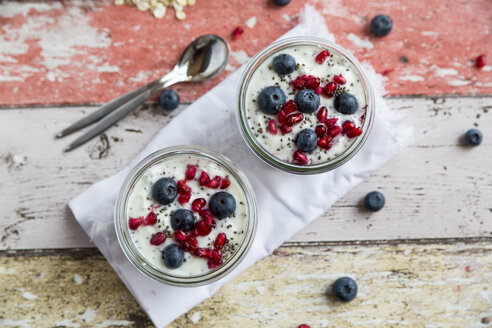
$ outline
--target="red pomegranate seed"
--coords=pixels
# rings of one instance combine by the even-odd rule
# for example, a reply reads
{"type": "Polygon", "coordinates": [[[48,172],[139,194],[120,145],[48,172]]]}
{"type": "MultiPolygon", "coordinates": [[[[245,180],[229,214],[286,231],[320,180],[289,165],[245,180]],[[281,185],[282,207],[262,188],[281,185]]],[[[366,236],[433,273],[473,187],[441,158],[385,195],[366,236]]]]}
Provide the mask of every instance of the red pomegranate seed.
{"type": "Polygon", "coordinates": [[[330,52],[326,50],[323,50],[317,55],[315,60],[318,64],[322,64],[326,59],[326,58],[330,56],[330,52]]]}
{"type": "Polygon", "coordinates": [[[229,179],[226,176],[224,179],[223,177],[221,184],[220,189],[225,189],[229,187],[231,183],[229,179]]]}
{"type": "Polygon", "coordinates": [[[335,75],[333,79],[334,82],[339,85],[344,85],[346,83],[346,79],[341,75],[343,74],[338,74],[340,75],[335,75]]]}
{"type": "Polygon", "coordinates": [[[207,263],[209,269],[214,269],[220,266],[221,264],[222,266],[222,262],[216,263],[211,260],[208,260],[207,263]]]}
{"type": "Polygon", "coordinates": [[[319,95],[320,94],[323,92],[323,88],[321,87],[319,87],[315,89],[315,93],[319,95]]]}
{"type": "Polygon", "coordinates": [[[333,97],[337,88],[337,84],[333,82],[328,82],[323,89],[323,94],[328,97],[333,97]]]}
{"type": "Polygon", "coordinates": [[[338,119],[339,118],[330,118],[328,119],[324,122],[327,127],[329,127],[333,126],[337,123],[338,119]]]}
{"type": "Polygon", "coordinates": [[[467,265],[466,267],[465,265],[465,271],[469,273],[473,271],[472,270],[471,267],[467,265]]]}
{"type": "Polygon", "coordinates": [[[346,134],[346,136],[349,138],[354,138],[362,134],[362,129],[359,127],[349,130],[346,134]]]}
{"type": "Polygon", "coordinates": [[[304,89],[305,77],[305,75],[301,76],[299,76],[294,80],[290,83],[292,84],[294,89],[298,91],[304,89]]]}
{"type": "Polygon", "coordinates": [[[322,123],[326,121],[327,116],[328,112],[326,107],[324,106],[318,110],[318,111],[316,115],[318,119],[318,121],[322,123]]]}
{"type": "Polygon", "coordinates": [[[186,181],[184,180],[180,180],[177,182],[178,192],[180,194],[189,194],[191,193],[191,189],[190,187],[186,185],[186,181]]]}
{"type": "Polygon", "coordinates": [[[176,230],[175,232],[174,230],[173,236],[177,243],[179,243],[179,244],[185,241],[187,237],[185,233],[184,232],[180,230],[176,230]]]}
{"type": "Polygon", "coordinates": [[[268,130],[272,135],[276,135],[278,131],[277,128],[277,124],[275,120],[273,119],[271,119],[268,123],[268,127],[267,128],[268,130]]]}
{"type": "Polygon", "coordinates": [[[131,230],[135,230],[139,228],[138,227],[144,223],[144,218],[142,215],[141,217],[135,218],[130,218],[129,221],[129,227],[131,230]]]}
{"type": "Polygon", "coordinates": [[[325,126],[323,125],[317,125],[315,128],[315,132],[318,137],[320,138],[322,137],[326,134],[327,130],[325,126]]]}
{"type": "Polygon", "coordinates": [[[146,217],[144,223],[145,226],[152,225],[154,225],[157,221],[157,217],[155,213],[153,212],[149,212],[149,213],[146,217]]]}
{"type": "Polygon", "coordinates": [[[212,179],[211,179],[207,185],[208,188],[215,189],[219,188],[219,187],[221,183],[221,178],[220,176],[216,176],[212,179]]]}
{"type": "Polygon", "coordinates": [[[297,327],[299,328],[312,328],[308,325],[306,324],[302,324],[297,327]]]}
{"type": "Polygon", "coordinates": [[[163,232],[158,232],[154,234],[153,234],[150,239],[150,244],[157,246],[160,245],[165,242],[166,238],[166,234],[163,232]]]}
{"type": "Polygon", "coordinates": [[[221,251],[216,249],[212,249],[210,259],[212,262],[217,264],[221,262],[222,258],[222,253],[221,251]]]}
{"type": "Polygon", "coordinates": [[[330,145],[331,139],[331,137],[329,136],[325,136],[318,140],[318,141],[317,145],[321,148],[327,150],[331,148],[331,143],[330,145]]]}
{"type": "Polygon", "coordinates": [[[383,76],[387,76],[388,75],[395,70],[393,69],[385,69],[382,74],[383,76]]]}
{"type": "Polygon", "coordinates": [[[208,209],[204,209],[199,212],[199,216],[205,220],[211,221],[212,219],[213,221],[213,216],[210,210],[208,209]]]}
{"type": "Polygon", "coordinates": [[[480,68],[484,67],[487,63],[487,58],[485,54],[482,54],[478,56],[476,60],[476,67],[480,68]]]}
{"type": "Polygon", "coordinates": [[[191,198],[191,194],[182,194],[178,196],[178,202],[182,205],[183,205],[189,202],[190,198],[191,198]]]}
{"type": "Polygon", "coordinates": [[[288,126],[290,125],[284,124],[279,127],[281,128],[279,128],[282,133],[282,134],[286,134],[291,132],[292,131],[292,127],[288,126]]]}
{"type": "Polygon", "coordinates": [[[197,248],[196,250],[195,248],[194,255],[196,256],[204,258],[210,258],[211,256],[211,252],[212,250],[208,248],[197,248]]]}
{"type": "Polygon", "coordinates": [[[294,162],[300,165],[304,165],[308,163],[308,160],[307,155],[299,150],[296,150],[293,154],[293,158],[294,162]]]}
{"type": "Polygon", "coordinates": [[[202,170],[201,173],[199,180],[199,184],[200,186],[204,186],[207,185],[210,180],[209,176],[206,172],[202,170]]]}
{"type": "Polygon", "coordinates": [[[205,199],[203,198],[197,198],[192,202],[191,209],[195,212],[200,212],[202,209],[206,204],[207,203],[205,199]]]}
{"type": "Polygon", "coordinates": [[[286,115],[288,115],[296,111],[297,111],[298,108],[297,105],[294,100],[288,100],[282,107],[282,111],[284,111],[286,115]]]}
{"type": "Polygon", "coordinates": [[[299,123],[304,119],[304,115],[301,113],[292,113],[294,114],[290,114],[287,118],[287,125],[291,126],[295,125],[299,123]]]}
{"type": "Polygon", "coordinates": [[[220,250],[223,248],[227,240],[226,235],[225,233],[219,233],[216,238],[214,244],[215,249],[220,250]]]}
{"type": "Polygon", "coordinates": [[[244,29],[242,27],[238,26],[239,27],[236,27],[232,33],[232,36],[233,40],[237,40],[244,32],[244,29]]]}
{"type": "Polygon", "coordinates": [[[209,234],[211,232],[212,228],[211,226],[207,224],[204,220],[197,222],[195,227],[197,232],[199,236],[205,236],[209,234]]]}
{"type": "Polygon", "coordinates": [[[350,121],[345,121],[342,125],[342,134],[345,134],[356,127],[354,123],[350,121]]]}
{"type": "Polygon", "coordinates": [[[196,238],[194,237],[189,236],[184,240],[186,241],[182,242],[180,246],[183,251],[192,252],[194,252],[198,247],[198,243],[196,238]]]}
{"type": "Polygon", "coordinates": [[[333,138],[342,132],[342,128],[340,126],[336,125],[329,128],[328,129],[327,134],[332,138],[333,138]]]}
{"type": "Polygon", "coordinates": [[[185,179],[188,180],[192,180],[194,179],[196,174],[196,170],[197,170],[195,165],[189,165],[185,173],[185,179]]]}
{"type": "Polygon", "coordinates": [[[318,88],[321,82],[320,79],[321,78],[313,77],[312,76],[308,78],[304,84],[305,88],[309,89],[314,90],[318,88]]]}
{"type": "Polygon", "coordinates": [[[285,111],[281,110],[277,113],[277,118],[280,124],[285,124],[287,120],[286,121],[287,113],[286,115],[285,111]]]}

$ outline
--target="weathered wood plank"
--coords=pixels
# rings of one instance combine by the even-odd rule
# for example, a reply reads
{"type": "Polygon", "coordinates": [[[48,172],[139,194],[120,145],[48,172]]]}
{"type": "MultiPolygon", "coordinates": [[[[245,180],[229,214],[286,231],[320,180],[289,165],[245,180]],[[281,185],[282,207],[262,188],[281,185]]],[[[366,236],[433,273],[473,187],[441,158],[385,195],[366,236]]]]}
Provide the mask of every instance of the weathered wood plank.
{"type": "MultiPolygon", "coordinates": [[[[253,266],[219,291],[216,295],[177,319],[170,327],[282,327],[293,328],[302,323],[310,324],[312,328],[335,327],[488,327],[492,321],[492,292],[490,284],[492,280],[492,244],[485,241],[467,244],[456,244],[353,246],[330,246],[282,247],[273,254],[253,266]],[[336,278],[347,275],[353,277],[358,282],[359,296],[349,304],[340,304],[325,293],[336,278]]],[[[0,292],[3,302],[0,308],[0,326],[39,327],[52,327],[56,325],[71,327],[105,327],[109,325],[135,327],[152,327],[151,323],[103,258],[94,251],[57,256],[30,256],[0,257],[0,292]]]]}
{"type": "MultiPolygon", "coordinates": [[[[490,171],[492,164],[490,136],[492,132],[491,97],[471,97],[421,98],[389,98],[390,107],[403,114],[415,130],[414,139],[409,146],[370,178],[340,200],[324,215],[291,240],[297,241],[440,238],[490,236],[492,232],[492,175],[490,171]],[[360,202],[365,193],[374,189],[381,190],[387,197],[387,206],[378,213],[370,214],[362,210],[360,202]],[[476,124],[485,134],[483,144],[473,149],[462,147],[457,137],[476,124]]],[[[69,140],[54,140],[52,134],[95,107],[73,108],[14,109],[0,111],[1,146],[0,151],[0,206],[3,215],[0,224],[0,249],[87,247],[91,245],[66,206],[67,202],[94,182],[113,174],[128,163],[146,143],[171,117],[162,115],[156,108],[148,108],[138,111],[107,132],[106,136],[68,154],[60,152],[69,140]]]]}

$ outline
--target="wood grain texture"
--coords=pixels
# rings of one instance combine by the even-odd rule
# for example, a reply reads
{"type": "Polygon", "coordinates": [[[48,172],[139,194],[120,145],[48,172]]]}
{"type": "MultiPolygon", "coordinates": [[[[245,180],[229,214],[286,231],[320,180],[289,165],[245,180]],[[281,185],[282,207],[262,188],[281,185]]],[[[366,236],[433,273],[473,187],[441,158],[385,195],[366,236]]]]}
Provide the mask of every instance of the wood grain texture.
{"type": "MultiPolygon", "coordinates": [[[[492,176],[491,171],[492,97],[411,97],[388,99],[390,107],[404,115],[414,129],[414,138],[409,146],[382,168],[340,200],[324,215],[294,237],[292,241],[360,240],[471,237],[492,235],[492,176]],[[370,190],[380,190],[386,195],[387,203],[382,211],[372,214],[362,210],[361,199],[370,190]],[[480,146],[473,149],[461,146],[459,138],[467,129],[477,125],[484,133],[484,140],[480,146]]],[[[126,118],[100,138],[68,154],[60,152],[69,140],[53,140],[53,134],[85,113],[93,111],[94,107],[77,108],[56,108],[16,109],[0,111],[0,157],[0,206],[2,213],[0,224],[0,249],[53,248],[86,247],[91,245],[87,237],[72,216],[66,205],[68,201],[97,181],[113,174],[125,166],[169,119],[183,108],[179,109],[171,115],[165,116],[156,108],[147,107],[126,118]]]]}
{"type": "MultiPolygon", "coordinates": [[[[446,93],[471,94],[492,94],[492,77],[490,64],[481,70],[475,69],[473,61],[480,54],[492,55],[492,34],[489,29],[492,18],[492,2],[485,0],[390,1],[328,0],[297,0],[282,8],[271,5],[271,0],[199,0],[195,6],[186,8],[187,20],[180,23],[173,17],[171,8],[165,19],[157,20],[147,13],[128,6],[113,6],[111,0],[70,1],[4,1],[0,2],[0,105],[9,106],[35,104],[84,104],[105,102],[159,77],[170,70],[186,45],[199,35],[213,33],[224,37],[231,42],[232,59],[228,70],[232,70],[295,25],[301,9],[306,2],[316,7],[326,19],[327,24],[339,44],[352,51],[359,60],[369,60],[380,74],[385,70],[393,70],[388,76],[388,91],[392,94],[442,94],[446,93]],[[373,16],[381,13],[391,15],[395,27],[389,36],[375,39],[368,31],[368,23],[373,16]],[[245,32],[239,40],[233,41],[230,34],[238,26],[244,27],[245,32]],[[255,16],[257,22],[252,28],[246,27],[246,22],[255,16]]],[[[217,79],[201,84],[178,86],[183,100],[194,101],[229,73],[224,72],[217,79]]]]}
{"type": "MultiPolygon", "coordinates": [[[[467,244],[456,244],[353,246],[329,246],[280,247],[273,255],[262,260],[219,290],[217,294],[174,321],[168,328],[215,327],[232,327],[236,328],[257,327],[295,328],[302,323],[310,324],[312,328],[331,327],[452,327],[483,328],[492,326],[492,244],[487,241],[467,244]],[[355,279],[359,289],[358,297],[349,304],[341,304],[326,294],[335,279],[347,275],[355,279]]],[[[103,258],[94,251],[61,255],[41,256],[35,254],[11,257],[0,257],[0,293],[2,300],[0,311],[0,327],[105,327],[109,326],[138,327],[151,327],[149,320],[103,258]]]]}

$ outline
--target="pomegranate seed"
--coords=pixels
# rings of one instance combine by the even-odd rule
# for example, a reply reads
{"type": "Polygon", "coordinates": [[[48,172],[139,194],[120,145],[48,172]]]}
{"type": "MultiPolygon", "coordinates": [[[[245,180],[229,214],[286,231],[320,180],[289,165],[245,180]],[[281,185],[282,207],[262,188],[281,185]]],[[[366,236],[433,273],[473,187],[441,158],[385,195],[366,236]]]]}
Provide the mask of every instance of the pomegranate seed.
{"type": "Polygon", "coordinates": [[[287,118],[286,120],[287,114],[284,112],[286,111],[280,110],[277,114],[277,118],[280,124],[284,124],[287,122],[287,118]]]}
{"type": "Polygon", "coordinates": [[[198,248],[194,251],[194,255],[199,257],[206,258],[210,258],[211,256],[211,252],[212,250],[208,248],[198,248]]]}
{"type": "Polygon", "coordinates": [[[233,30],[232,35],[233,40],[237,40],[244,32],[244,29],[241,27],[239,26],[237,27],[233,30]]]}
{"type": "Polygon", "coordinates": [[[304,119],[304,115],[301,113],[293,113],[295,114],[290,114],[287,118],[287,125],[292,126],[299,123],[304,119]]]}
{"type": "Polygon", "coordinates": [[[469,273],[473,271],[472,270],[471,267],[467,265],[466,267],[465,265],[465,271],[469,273]]]}
{"type": "Polygon", "coordinates": [[[483,55],[479,55],[476,60],[476,66],[477,68],[481,68],[485,66],[487,63],[487,58],[485,54],[481,54],[483,55]]]}
{"type": "Polygon", "coordinates": [[[146,226],[150,225],[154,225],[157,221],[157,217],[155,213],[153,212],[149,212],[149,214],[147,215],[143,224],[146,226]]]}
{"type": "Polygon", "coordinates": [[[213,218],[213,216],[210,210],[208,209],[204,209],[199,212],[199,216],[205,220],[210,220],[210,222],[213,218]]]}
{"type": "Polygon", "coordinates": [[[321,83],[320,78],[314,77],[310,77],[309,80],[308,78],[304,84],[305,88],[309,89],[314,90],[318,88],[320,84],[321,83]]]}
{"type": "Polygon", "coordinates": [[[183,205],[189,202],[190,198],[191,198],[191,194],[180,194],[178,198],[178,202],[182,205],[183,205]]]}
{"type": "Polygon", "coordinates": [[[292,129],[289,125],[285,124],[284,124],[279,127],[281,128],[279,128],[282,133],[282,134],[286,134],[291,132],[292,130],[292,129]]]}
{"type": "Polygon", "coordinates": [[[317,55],[315,60],[318,64],[322,64],[326,59],[326,58],[330,56],[330,52],[326,50],[323,50],[317,55]]]}
{"type": "Polygon", "coordinates": [[[296,150],[293,154],[293,158],[294,162],[300,165],[304,165],[308,163],[308,160],[307,155],[299,150],[296,150]]]}
{"type": "Polygon", "coordinates": [[[355,128],[354,128],[347,132],[346,135],[349,138],[354,138],[362,134],[362,129],[359,127],[355,128]]]}
{"type": "Polygon", "coordinates": [[[223,178],[221,184],[220,189],[225,189],[229,187],[231,183],[229,179],[226,177],[227,178],[223,178]]]}
{"type": "Polygon", "coordinates": [[[198,248],[198,243],[196,238],[194,237],[188,236],[185,240],[180,246],[183,251],[192,252],[198,248]]]}
{"type": "Polygon", "coordinates": [[[212,179],[211,179],[207,185],[208,188],[215,189],[219,188],[221,182],[221,178],[220,176],[216,176],[212,179]]]}
{"type": "Polygon", "coordinates": [[[138,227],[144,223],[144,218],[142,215],[141,217],[135,218],[130,218],[129,221],[129,227],[131,230],[135,230],[139,228],[138,227]]]}
{"type": "Polygon", "coordinates": [[[192,180],[194,179],[196,174],[196,170],[197,170],[195,165],[189,165],[185,173],[185,179],[188,180],[192,180]]]}
{"type": "Polygon", "coordinates": [[[226,235],[225,233],[219,233],[216,238],[214,244],[215,249],[220,250],[223,248],[227,240],[226,235]]]}
{"type": "Polygon", "coordinates": [[[315,132],[318,137],[320,138],[322,137],[326,134],[327,130],[325,126],[323,125],[317,125],[315,128],[315,132]]]}
{"type": "Polygon", "coordinates": [[[387,76],[388,75],[395,70],[393,69],[385,69],[382,74],[383,76],[387,76]]]}
{"type": "Polygon", "coordinates": [[[278,131],[277,128],[277,124],[275,120],[273,119],[271,119],[268,123],[268,130],[272,135],[276,135],[278,131]]]}
{"type": "Polygon", "coordinates": [[[205,171],[201,171],[201,174],[199,180],[199,184],[200,186],[204,186],[207,185],[210,180],[209,176],[205,171]]]}
{"type": "Polygon", "coordinates": [[[316,115],[318,119],[318,121],[322,123],[326,121],[327,116],[328,112],[326,107],[324,106],[320,108],[316,115]]]}
{"type": "Polygon", "coordinates": [[[189,194],[191,193],[191,189],[190,187],[186,185],[186,181],[184,180],[179,180],[177,183],[178,190],[178,194],[189,194]]]}
{"type": "Polygon", "coordinates": [[[323,89],[323,94],[328,97],[333,97],[337,88],[337,84],[333,82],[328,82],[323,89]]]}
{"type": "Polygon", "coordinates": [[[296,79],[291,82],[291,85],[292,83],[294,89],[298,91],[303,89],[304,87],[304,81],[303,76],[298,76],[296,79]]]}
{"type": "Polygon", "coordinates": [[[166,234],[163,232],[156,232],[158,233],[153,234],[150,239],[150,244],[157,246],[165,242],[166,238],[166,234]]]}
{"type": "Polygon", "coordinates": [[[342,132],[342,128],[341,127],[336,125],[337,126],[333,126],[329,128],[328,129],[327,134],[332,138],[333,138],[342,132]]]}
{"type": "Polygon", "coordinates": [[[210,260],[214,263],[220,263],[222,259],[222,252],[220,250],[214,249],[211,252],[210,260]]]}
{"type": "Polygon", "coordinates": [[[302,324],[297,327],[299,328],[312,328],[308,325],[306,324],[302,324]]]}
{"type": "Polygon", "coordinates": [[[209,234],[211,232],[212,228],[211,226],[207,224],[204,220],[197,222],[197,223],[195,227],[197,232],[199,236],[205,236],[209,234]]]}
{"type": "Polygon", "coordinates": [[[346,134],[349,131],[355,128],[356,127],[354,123],[350,121],[345,121],[342,125],[342,134],[346,134]]]}
{"type": "Polygon", "coordinates": [[[207,203],[205,199],[203,198],[197,198],[192,202],[191,209],[195,212],[200,212],[202,209],[206,204],[207,203]]]}
{"type": "Polygon", "coordinates": [[[324,122],[327,127],[329,127],[333,126],[337,123],[338,119],[339,118],[330,118],[328,119],[324,122]]]}
{"type": "Polygon", "coordinates": [[[174,230],[173,236],[177,243],[179,244],[185,241],[187,237],[185,233],[184,232],[180,230],[176,230],[175,232],[174,230]]]}
{"type": "Polygon", "coordinates": [[[294,100],[288,100],[282,107],[282,111],[284,111],[286,115],[288,115],[298,110],[297,104],[296,104],[294,100]]]}
{"type": "Polygon", "coordinates": [[[208,266],[209,269],[213,269],[219,267],[222,263],[223,262],[217,263],[214,262],[210,260],[207,262],[208,266]]]}
{"type": "Polygon", "coordinates": [[[320,94],[323,92],[323,88],[321,87],[319,87],[315,89],[315,93],[319,95],[320,94]]]}
{"type": "Polygon", "coordinates": [[[338,74],[340,75],[335,75],[333,79],[334,82],[339,85],[344,85],[346,83],[346,79],[341,75],[343,74],[338,74]]]}
{"type": "Polygon", "coordinates": [[[330,145],[331,139],[331,137],[329,136],[325,136],[318,140],[318,141],[317,145],[321,148],[327,150],[331,148],[331,143],[330,145]]]}

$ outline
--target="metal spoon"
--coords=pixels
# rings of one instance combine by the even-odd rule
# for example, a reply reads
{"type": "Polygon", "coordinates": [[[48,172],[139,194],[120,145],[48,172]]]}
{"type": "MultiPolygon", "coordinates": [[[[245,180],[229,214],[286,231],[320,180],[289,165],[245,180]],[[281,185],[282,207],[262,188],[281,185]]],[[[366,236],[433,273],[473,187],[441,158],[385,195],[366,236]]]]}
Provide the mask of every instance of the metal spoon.
{"type": "Polygon", "coordinates": [[[83,118],[55,135],[56,138],[60,138],[78,130],[96,121],[100,121],[94,128],[71,143],[64,151],[70,151],[83,144],[106,130],[160,91],[176,83],[183,82],[199,82],[210,78],[216,75],[222,71],[228,63],[230,51],[228,43],[222,38],[216,35],[205,35],[196,39],[185,49],[173,70],[161,78],[115,99],[104,105],[96,111],[83,118]]]}

